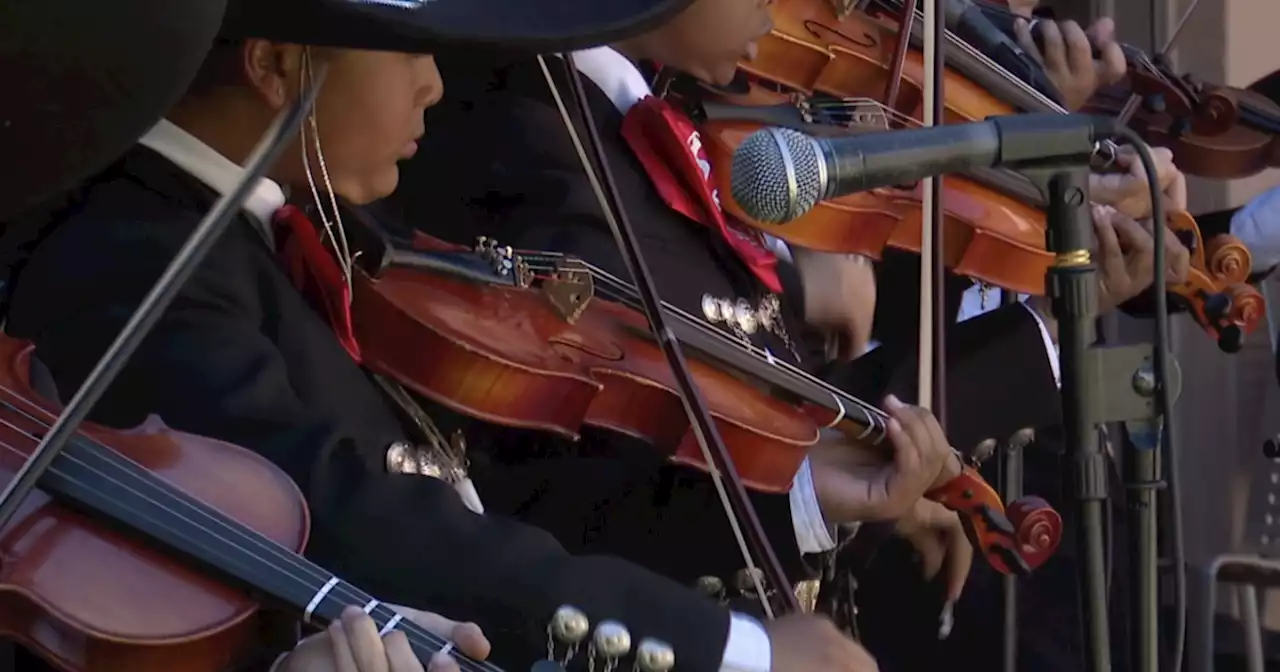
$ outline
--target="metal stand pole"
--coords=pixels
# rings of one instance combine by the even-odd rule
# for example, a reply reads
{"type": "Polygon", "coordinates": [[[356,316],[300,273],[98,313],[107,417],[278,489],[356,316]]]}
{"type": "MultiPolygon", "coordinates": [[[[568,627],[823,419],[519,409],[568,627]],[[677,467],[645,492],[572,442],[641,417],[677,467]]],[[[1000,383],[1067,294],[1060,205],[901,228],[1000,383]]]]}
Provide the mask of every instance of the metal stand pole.
{"type": "Polygon", "coordinates": [[[1104,501],[1107,496],[1107,462],[1096,438],[1098,399],[1098,371],[1087,363],[1093,337],[1097,298],[1096,269],[1091,260],[1092,225],[1088,193],[1088,169],[1056,170],[1048,180],[1048,249],[1057,256],[1047,282],[1059,331],[1065,443],[1072,465],[1074,493],[1078,512],[1078,553],[1088,672],[1110,672],[1110,650],[1105,578],[1104,501]]]}

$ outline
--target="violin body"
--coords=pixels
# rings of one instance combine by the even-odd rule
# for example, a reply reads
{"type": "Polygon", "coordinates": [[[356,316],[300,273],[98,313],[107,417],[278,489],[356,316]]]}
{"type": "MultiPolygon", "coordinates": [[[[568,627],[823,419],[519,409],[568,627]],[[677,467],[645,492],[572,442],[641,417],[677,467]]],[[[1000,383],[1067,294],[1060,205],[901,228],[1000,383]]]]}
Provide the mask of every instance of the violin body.
{"type": "MultiPolygon", "coordinates": [[[[709,468],[683,406],[667,360],[652,339],[645,316],[626,305],[595,298],[591,284],[573,276],[592,272],[576,260],[535,253],[512,255],[511,274],[511,284],[491,282],[428,262],[442,253],[459,254],[459,248],[418,233],[414,252],[401,250],[389,255],[402,261],[356,277],[352,314],[365,365],[411,390],[462,413],[504,425],[543,430],[573,439],[587,426],[642,439],[676,462],[705,470],[709,468]]],[[[826,427],[875,447],[887,418],[857,420],[857,399],[840,400],[838,390],[820,390],[806,400],[787,398],[763,382],[750,382],[750,368],[737,375],[697,357],[697,346],[689,347],[688,366],[742,483],[757,491],[788,492],[799,466],[826,427]]],[[[1058,514],[1043,501],[1028,497],[1009,519],[1001,499],[973,468],[963,467],[958,474],[927,495],[959,513],[976,546],[1000,572],[1026,571],[1040,565],[1057,548],[1062,524],[1058,514]]],[[[714,357],[716,343],[751,357],[736,339],[687,317],[709,342],[701,346],[714,357]]],[[[767,369],[779,365],[762,359],[754,363],[767,369]]]]}
{"type": "MultiPolygon", "coordinates": [[[[892,82],[894,53],[899,37],[898,27],[857,11],[839,19],[829,0],[776,0],[771,10],[774,23],[771,33],[758,41],[756,58],[739,63],[741,70],[753,76],[773,82],[806,95],[820,94],[842,99],[868,98],[883,102],[894,110],[912,119],[922,119],[923,105],[924,60],[922,52],[911,47],[906,50],[894,101],[882,101],[892,82]]],[[[980,120],[989,116],[1014,113],[1016,109],[950,67],[945,74],[945,124],[980,120]]]]}
{"type": "MultiPolygon", "coordinates": [[[[1043,295],[1045,278],[1054,257],[1045,249],[1045,215],[1035,208],[965,178],[951,177],[944,181],[944,264],[956,273],[1024,293],[1043,295]]],[[[724,209],[741,221],[801,247],[830,252],[853,253],[880,259],[886,246],[919,253],[922,239],[923,208],[921,185],[908,189],[879,189],[849,195],[818,203],[809,213],[784,225],[769,225],[753,221],[732,198],[729,170],[714,171],[724,209]]],[[[745,138],[764,126],[757,121],[747,119],[750,110],[744,110],[744,119],[718,119],[706,121],[699,129],[712,166],[730,166],[732,154],[745,138]]]]}
{"type": "MultiPolygon", "coordinates": [[[[541,289],[484,285],[408,268],[387,268],[376,279],[366,274],[355,279],[353,318],[367,366],[394,379],[415,392],[466,415],[502,425],[542,430],[576,440],[582,427],[595,427],[645,440],[678,463],[707,468],[665,356],[650,335],[644,316],[619,305],[586,296],[585,306],[576,316],[558,312],[550,295],[572,280],[565,271],[544,280],[541,289]]],[[[807,450],[818,439],[819,427],[796,408],[704,362],[690,358],[689,366],[745,485],[767,492],[787,492],[807,450]]],[[[440,243],[420,233],[420,249],[445,249],[440,243]]]]}
{"type": "MultiPolygon", "coordinates": [[[[217,672],[257,636],[256,604],[244,593],[187,566],[35,490],[0,534],[0,633],[23,644],[67,672],[217,672]]],[[[120,431],[84,424],[81,433],[107,445],[185,491],[283,545],[300,552],[307,539],[308,514],[301,494],[289,477],[260,456],[236,446],[171,430],[154,417],[135,429],[120,431]]],[[[0,336],[0,404],[1,480],[9,480],[56,416],[56,405],[41,401],[29,384],[31,346],[0,336]]]]}
{"type": "Polygon", "coordinates": [[[1144,102],[1136,107],[1127,124],[1152,145],[1170,149],[1180,170],[1190,175],[1219,179],[1234,179],[1252,176],[1266,169],[1280,166],[1280,136],[1259,131],[1240,123],[1241,106],[1262,110],[1280,119],[1280,106],[1255,92],[1218,86],[1195,101],[1172,106],[1166,101],[1177,100],[1167,93],[1139,94],[1123,83],[1100,89],[1082,111],[1116,117],[1125,109],[1131,95],[1141,95],[1144,102]]]}

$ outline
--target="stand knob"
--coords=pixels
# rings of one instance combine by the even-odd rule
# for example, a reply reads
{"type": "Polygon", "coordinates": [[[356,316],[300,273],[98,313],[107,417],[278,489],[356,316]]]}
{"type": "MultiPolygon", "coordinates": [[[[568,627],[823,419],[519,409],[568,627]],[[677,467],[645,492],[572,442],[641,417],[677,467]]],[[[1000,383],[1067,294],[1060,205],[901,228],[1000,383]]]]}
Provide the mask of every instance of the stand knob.
{"type": "Polygon", "coordinates": [[[1263,454],[1266,458],[1275,460],[1280,458],[1280,435],[1266,439],[1262,445],[1263,454]]]}

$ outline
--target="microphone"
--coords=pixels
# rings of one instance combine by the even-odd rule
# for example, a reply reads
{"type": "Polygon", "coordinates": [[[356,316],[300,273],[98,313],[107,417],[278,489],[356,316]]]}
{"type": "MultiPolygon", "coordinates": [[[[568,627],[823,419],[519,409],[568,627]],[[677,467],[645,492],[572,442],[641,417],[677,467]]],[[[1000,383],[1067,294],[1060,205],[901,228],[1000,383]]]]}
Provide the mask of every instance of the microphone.
{"type": "Polygon", "coordinates": [[[1036,113],[999,116],[978,122],[834,137],[813,137],[789,128],[769,127],[751,134],[734,152],[730,174],[731,194],[743,211],[758,222],[780,224],[802,217],[820,201],[877,188],[909,184],[930,176],[991,167],[1022,169],[1088,163],[1099,142],[1114,136],[1119,123],[1111,117],[1077,114],[1036,113]]]}

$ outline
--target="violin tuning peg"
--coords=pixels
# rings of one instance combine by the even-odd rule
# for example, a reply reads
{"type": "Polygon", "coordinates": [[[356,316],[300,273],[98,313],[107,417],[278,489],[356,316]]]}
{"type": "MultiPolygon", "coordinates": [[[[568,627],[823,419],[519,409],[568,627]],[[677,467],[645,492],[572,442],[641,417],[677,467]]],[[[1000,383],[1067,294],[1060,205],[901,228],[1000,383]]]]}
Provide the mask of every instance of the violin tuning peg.
{"type": "Polygon", "coordinates": [[[1010,448],[1017,450],[1022,449],[1034,442],[1036,434],[1034,428],[1023,428],[1012,435],[1008,441],[1010,448]]]}
{"type": "Polygon", "coordinates": [[[994,438],[988,438],[978,443],[972,454],[973,461],[980,465],[984,463],[994,455],[997,443],[994,438]]]}

